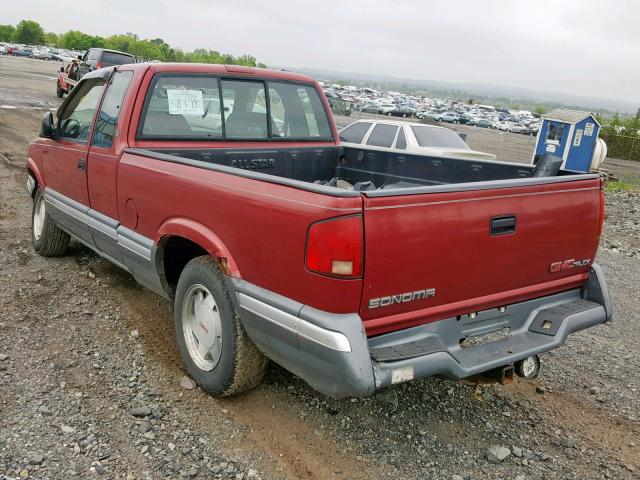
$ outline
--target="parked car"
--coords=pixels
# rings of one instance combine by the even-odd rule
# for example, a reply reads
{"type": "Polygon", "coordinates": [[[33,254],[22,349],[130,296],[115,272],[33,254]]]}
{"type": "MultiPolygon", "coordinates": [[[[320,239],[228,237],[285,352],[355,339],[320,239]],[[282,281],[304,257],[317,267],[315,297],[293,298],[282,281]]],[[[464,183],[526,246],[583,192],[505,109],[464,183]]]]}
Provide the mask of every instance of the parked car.
{"type": "Polygon", "coordinates": [[[0,46],[0,54],[3,55],[7,54],[7,48],[5,46],[1,45],[0,46]]]}
{"type": "Polygon", "coordinates": [[[526,129],[525,125],[524,125],[520,123],[511,123],[509,126],[509,131],[513,133],[523,133],[526,129]]]}
{"type": "Polygon", "coordinates": [[[538,123],[532,123],[526,127],[526,129],[521,132],[522,134],[529,135],[537,135],[542,124],[538,123]]]}
{"type": "Polygon", "coordinates": [[[445,112],[434,115],[433,119],[437,121],[442,122],[452,123],[456,124],[460,122],[460,116],[455,112],[445,112]]]}
{"type": "Polygon", "coordinates": [[[14,51],[13,55],[16,56],[27,57],[31,57],[33,54],[33,50],[30,48],[22,47],[15,50],[14,51]]]}
{"type": "Polygon", "coordinates": [[[462,124],[466,124],[471,121],[473,121],[475,117],[467,113],[464,113],[459,116],[459,123],[462,124]]]}
{"type": "Polygon", "coordinates": [[[374,103],[371,103],[363,105],[360,110],[363,112],[368,113],[372,113],[377,114],[381,113],[381,111],[379,105],[374,103]]]}
{"type": "Polygon", "coordinates": [[[96,70],[101,68],[106,67],[131,63],[135,63],[135,57],[128,53],[100,48],[91,48],[82,56],[83,63],[89,66],[88,71],[96,70]]]}
{"type": "Polygon", "coordinates": [[[388,116],[394,116],[403,117],[405,118],[414,116],[415,112],[416,111],[412,108],[407,106],[401,106],[387,113],[388,116]]]}
{"type": "Polygon", "coordinates": [[[397,108],[395,104],[390,102],[383,102],[379,103],[379,113],[385,115],[391,112],[397,108]]]}
{"type": "Polygon", "coordinates": [[[468,125],[472,126],[476,126],[482,128],[497,129],[496,124],[488,120],[484,119],[478,119],[468,122],[468,125]]]}
{"type": "Polygon", "coordinates": [[[422,155],[432,158],[448,158],[475,159],[491,161],[496,159],[496,155],[472,150],[465,142],[458,133],[449,128],[402,121],[386,120],[359,120],[347,126],[338,133],[343,146],[353,148],[367,147],[400,153],[422,155]]]}
{"type": "MultiPolygon", "coordinates": [[[[327,102],[313,78],[288,72],[226,66],[158,63],[103,68],[86,74],[55,113],[45,112],[39,136],[27,151],[27,190],[32,201],[31,232],[34,250],[45,257],[64,255],[72,236],[173,304],[176,340],[188,373],[206,392],[221,396],[240,393],[260,383],[269,357],[309,383],[314,389],[337,398],[371,395],[376,389],[436,374],[461,379],[484,373],[504,380],[515,373],[529,379],[539,374],[540,354],[562,345],[571,333],[610,321],[611,305],[602,271],[594,262],[604,217],[604,188],[599,175],[560,171],[561,159],[547,154],[533,165],[395,152],[379,147],[393,142],[397,149],[401,129],[392,123],[362,126],[352,136],[368,135],[367,145],[341,146],[327,102]],[[491,340],[486,335],[507,329],[510,336],[491,340]],[[467,340],[482,334],[481,343],[467,340]]],[[[88,322],[75,325],[89,336],[96,333],[88,322]]]]}

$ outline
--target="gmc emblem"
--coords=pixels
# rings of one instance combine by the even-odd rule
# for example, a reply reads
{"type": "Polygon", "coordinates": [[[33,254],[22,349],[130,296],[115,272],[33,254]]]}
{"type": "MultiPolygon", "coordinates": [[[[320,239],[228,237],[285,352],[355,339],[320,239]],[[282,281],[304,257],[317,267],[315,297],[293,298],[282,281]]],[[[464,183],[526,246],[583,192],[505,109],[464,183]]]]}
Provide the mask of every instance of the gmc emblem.
{"type": "Polygon", "coordinates": [[[576,260],[574,259],[568,259],[568,260],[557,262],[552,263],[549,270],[551,273],[555,273],[559,272],[573,269],[587,266],[591,263],[591,259],[576,260]]]}

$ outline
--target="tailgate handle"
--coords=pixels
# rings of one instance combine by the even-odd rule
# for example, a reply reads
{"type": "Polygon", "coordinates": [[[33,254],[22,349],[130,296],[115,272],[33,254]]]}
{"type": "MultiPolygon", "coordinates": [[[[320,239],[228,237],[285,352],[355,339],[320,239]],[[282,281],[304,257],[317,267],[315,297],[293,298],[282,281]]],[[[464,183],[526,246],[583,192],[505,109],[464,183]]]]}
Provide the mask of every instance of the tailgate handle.
{"type": "Polygon", "coordinates": [[[514,215],[509,215],[505,216],[500,216],[491,218],[490,225],[490,235],[493,236],[515,233],[516,227],[516,219],[514,215]]]}

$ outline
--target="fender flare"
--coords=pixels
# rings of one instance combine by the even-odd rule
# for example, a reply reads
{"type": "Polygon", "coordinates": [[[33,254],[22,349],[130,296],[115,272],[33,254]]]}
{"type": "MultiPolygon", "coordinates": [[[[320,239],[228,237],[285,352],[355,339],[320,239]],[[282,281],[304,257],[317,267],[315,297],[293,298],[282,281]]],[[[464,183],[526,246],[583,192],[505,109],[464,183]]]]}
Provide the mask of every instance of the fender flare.
{"type": "MultiPolygon", "coordinates": [[[[39,168],[34,160],[28,156],[26,164],[28,174],[33,176],[35,179],[39,188],[43,188],[45,184],[44,179],[41,173],[39,168]]],[[[31,192],[32,195],[35,192],[31,192]]]]}
{"type": "Polygon", "coordinates": [[[227,275],[236,278],[242,278],[239,269],[229,250],[222,240],[215,233],[205,226],[193,220],[182,218],[170,218],[163,223],[158,230],[154,242],[156,246],[161,248],[164,243],[171,237],[175,236],[184,238],[193,242],[201,247],[208,252],[211,257],[219,260],[223,271],[227,275]]]}

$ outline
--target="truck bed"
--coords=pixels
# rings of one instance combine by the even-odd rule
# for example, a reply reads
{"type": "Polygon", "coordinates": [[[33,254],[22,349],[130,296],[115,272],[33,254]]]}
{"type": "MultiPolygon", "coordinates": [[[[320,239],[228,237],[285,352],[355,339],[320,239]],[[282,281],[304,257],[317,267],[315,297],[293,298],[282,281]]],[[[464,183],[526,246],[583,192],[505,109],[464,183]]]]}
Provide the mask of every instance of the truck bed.
{"type": "MultiPolygon", "coordinates": [[[[277,183],[284,183],[301,188],[309,189],[304,183],[330,188],[321,190],[328,194],[337,189],[371,192],[378,191],[377,195],[385,195],[384,191],[394,190],[393,194],[398,194],[397,190],[410,190],[402,193],[411,193],[425,191],[423,187],[431,187],[475,183],[484,183],[471,188],[509,187],[509,180],[531,179],[535,166],[516,163],[436,157],[411,154],[400,154],[378,150],[335,146],[307,148],[299,147],[268,149],[263,148],[239,150],[235,148],[151,149],[143,150],[135,149],[136,153],[148,156],[160,156],[165,160],[183,163],[197,162],[197,166],[207,166],[214,169],[218,166],[225,172],[245,176],[250,172],[252,177],[277,183]],[[297,183],[284,182],[280,180],[292,180],[297,183]],[[493,186],[494,181],[503,181],[493,186]]],[[[577,176],[576,172],[561,170],[554,181],[567,181],[566,176],[577,176]]],[[[536,179],[540,183],[553,183],[550,177],[536,179]]],[[[532,183],[517,181],[514,185],[532,183]]]]}

